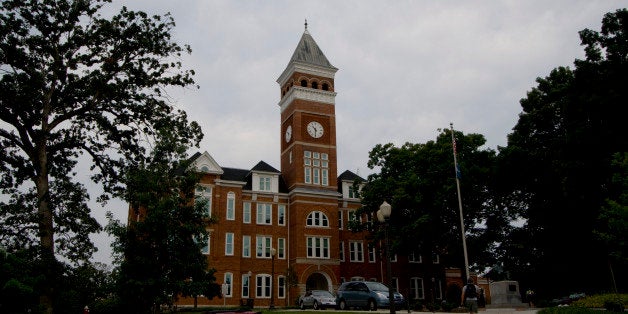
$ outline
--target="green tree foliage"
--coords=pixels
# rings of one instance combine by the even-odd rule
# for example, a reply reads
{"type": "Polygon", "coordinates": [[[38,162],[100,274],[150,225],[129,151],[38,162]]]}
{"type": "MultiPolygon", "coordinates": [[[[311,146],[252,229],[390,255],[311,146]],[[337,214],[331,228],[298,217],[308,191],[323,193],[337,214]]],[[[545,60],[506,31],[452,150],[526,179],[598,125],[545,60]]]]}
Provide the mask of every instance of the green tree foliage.
{"type": "MultiPolygon", "coordinates": [[[[554,294],[585,291],[611,290],[607,261],[608,251],[593,234],[605,200],[612,195],[613,157],[616,153],[624,154],[628,149],[623,112],[628,96],[628,10],[622,9],[604,16],[601,33],[587,29],[579,32],[586,54],[586,60],[575,60],[575,69],[560,67],[553,70],[548,77],[537,79],[537,84],[521,102],[523,111],[516,126],[508,137],[508,146],[500,149],[500,174],[509,176],[502,181],[504,189],[516,202],[526,222],[522,229],[516,230],[504,247],[509,258],[505,267],[526,285],[536,286],[539,293],[554,294]]],[[[599,233],[608,233],[610,226],[597,225],[599,233]]]]}
{"type": "Polygon", "coordinates": [[[175,137],[169,137],[155,147],[152,159],[135,167],[128,172],[126,182],[128,188],[126,198],[135,213],[133,220],[126,226],[117,221],[111,221],[107,228],[116,238],[114,249],[118,256],[119,270],[116,289],[121,306],[127,311],[135,313],[150,313],[154,306],[169,305],[180,295],[196,297],[202,295],[211,299],[219,294],[220,286],[216,284],[213,270],[207,271],[207,260],[201,251],[209,236],[205,228],[210,220],[202,202],[194,202],[195,189],[199,179],[198,175],[188,171],[189,163],[181,161],[187,148],[178,144],[175,137]]]}
{"type": "MultiPolygon", "coordinates": [[[[391,226],[391,242],[396,252],[421,254],[425,258],[431,258],[432,254],[440,254],[442,264],[464,268],[458,199],[457,195],[452,143],[450,130],[444,130],[438,135],[436,140],[421,144],[407,143],[400,147],[396,147],[392,144],[378,144],[370,151],[368,167],[380,171],[369,176],[365,188],[360,192],[364,204],[361,212],[374,216],[383,200],[392,205],[391,226]]],[[[455,132],[458,157],[461,173],[461,187],[465,226],[468,236],[470,263],[481,265],[492,262],[485,259],[488,254],[483,253],[492,249],[485,244],[494,241],[500,230],[509,225],[497,222],[504,219],[499,212],[494,211],[490,204],[490,195],[492,172],[495,156],[495,151],[481,148],[485,143],[483,135],[455,132]],[[490,223],[491,228],[479,227],[490,223]]],[[[382,237],[381,231],[373,230],[378,238],[382,237]]]]}
{"type": "MultiPolygon", "coordinates": [[[[130,11],[125,8],[111,18],[104,18],[97,13],[108,0],[5,0],[0,3],[0,147],[0,190],[10,198],[0,204],[0,236],[3,244],[11,250],[28,247],[39,251],[37,257],[45,264],[55,264],[55,254],[59,254],[78,265],[95,251],[88,234],[101,230],[99,224],[90,216],[86,201],[89,197],[77,177],[79,159],[90,161],[92,179],[103,186],[105,193],[99,200],[106,201],[110,196],[121,192],[124,163],[138,163],[143,160],[146,146],[159,128],[169,127],[180,143],[197,144],[202,136],[199,126],[195,122],[189,123],[185,113],[176,109],[170,102],[165,91],[172,86],[184,87],[193,85],[193,71],[183,69],[180,58],[183,53],[190,53],[190,48],[173,42],[170,35],[175,23],[170,16],[149,16],[145,13],[130,11]]],[[[40,292],[47,311],[51,313],[55,275],[45,269],[46,282],[40,292]]]]}

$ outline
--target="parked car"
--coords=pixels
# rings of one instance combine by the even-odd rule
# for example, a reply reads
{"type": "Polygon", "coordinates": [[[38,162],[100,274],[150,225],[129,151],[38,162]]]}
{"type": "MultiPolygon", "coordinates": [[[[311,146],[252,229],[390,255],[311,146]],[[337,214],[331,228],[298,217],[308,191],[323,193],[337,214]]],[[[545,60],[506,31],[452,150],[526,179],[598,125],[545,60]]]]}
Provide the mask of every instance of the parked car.
{"type": "MultiPolygon", "coordinates": [[[[361,281],[352,281],[342,283],[337,292],[336,301],[339,309],[344,310],[351,308],[365,308],[374,312],[378,308],[385,308],[390,307],[391,303],[389,299],[389,288],[385,285],[379,282],[361,281]]],[[[399,308],[405,304],[404,298],[399,292],[394,292],[394,307],[399,308]]]]}
{"type": "Polygon", "coordinates": [[[316,310],[328,308],[335,308],[336,306],[335,296],[328,291],[324,290],[311,290],[306,292],[306,294],[300,298],[299,305],[301,310],[303,310],[310,307],[316,310]]]}

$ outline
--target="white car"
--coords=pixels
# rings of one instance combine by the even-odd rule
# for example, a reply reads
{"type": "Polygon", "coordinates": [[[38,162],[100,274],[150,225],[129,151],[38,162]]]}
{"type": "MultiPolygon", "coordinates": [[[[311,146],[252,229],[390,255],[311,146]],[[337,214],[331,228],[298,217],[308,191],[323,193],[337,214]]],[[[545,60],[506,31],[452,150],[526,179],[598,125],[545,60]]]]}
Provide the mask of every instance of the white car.
{"type": "Polygon", "coordinates": [[[328,291],[324,290],[311,290],[306,292],[305,296],[302,296],[299,302],[300,309],[303,310],[310,307],[316,310],[328,308],[335,308],[336,306],[335,296],[328,291]]]}

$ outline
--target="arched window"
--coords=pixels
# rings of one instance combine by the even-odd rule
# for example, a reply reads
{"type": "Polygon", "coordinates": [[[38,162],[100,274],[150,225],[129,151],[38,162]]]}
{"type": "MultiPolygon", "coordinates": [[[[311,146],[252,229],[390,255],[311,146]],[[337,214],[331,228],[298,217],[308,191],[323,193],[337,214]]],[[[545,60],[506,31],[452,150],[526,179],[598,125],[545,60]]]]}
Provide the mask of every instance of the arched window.
{"type": "Polygon", "coordinates": [[[314,89],[318,89],[318,83],[316,82],[312,82],[311,87],[314,89]]]}
{"type": "Polygon", "coordinates": [[[322,86],[322,90],[328,91],[329,89],[329,85],[327,83],[323,83],[322,86]]]}
{"type": "Polygon", "coordinates": [[[301,86],[303,87],[307,87],[307,81],[305,80],[301,80],[301,86]]]}
{"type": "Polygon", "coordinates": [[[326,227],[330,226],[329,225],[329,221],[327,217],[323,212],[319,211],[313,211],[308,215],[306,223],[307,226],[326,227]]]}

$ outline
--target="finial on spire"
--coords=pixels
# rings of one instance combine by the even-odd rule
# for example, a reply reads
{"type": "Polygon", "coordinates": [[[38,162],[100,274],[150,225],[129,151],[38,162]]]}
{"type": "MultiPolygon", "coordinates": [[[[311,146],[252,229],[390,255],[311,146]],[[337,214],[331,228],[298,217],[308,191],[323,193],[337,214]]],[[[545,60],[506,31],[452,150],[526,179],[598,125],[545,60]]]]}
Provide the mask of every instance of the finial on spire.
{"type": "Polygon", "coordinates": [[[307,24],[307,19],[305,19],[305,24],[304,22],[305,27],[305,31],[307,31],[308,23],[307,24]]]}

